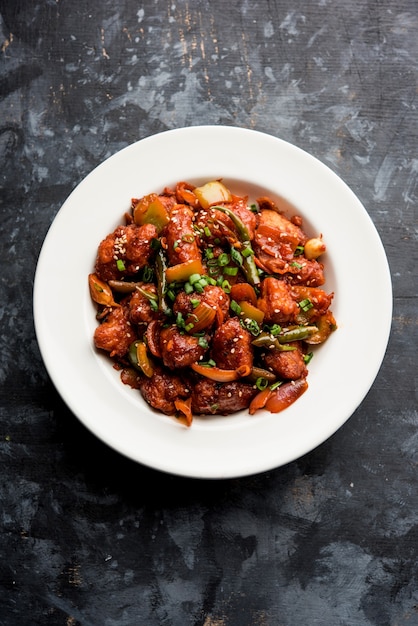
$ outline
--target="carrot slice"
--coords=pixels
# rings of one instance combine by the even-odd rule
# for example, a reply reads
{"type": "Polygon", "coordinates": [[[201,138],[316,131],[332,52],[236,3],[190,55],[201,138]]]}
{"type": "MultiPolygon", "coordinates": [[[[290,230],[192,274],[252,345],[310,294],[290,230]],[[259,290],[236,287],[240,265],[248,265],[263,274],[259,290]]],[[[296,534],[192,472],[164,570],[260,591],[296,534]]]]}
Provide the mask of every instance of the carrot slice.
{"type": "Polygon", "coordinates": [[[205,302],[201,302],[192,313],[187,316],[185,324],[187,328],[189,324],[193,324],[193,325],[190,331],[192,333],[196,333],[201,331],[209,327],[213,322],[215,318],[216,314],[216,310],[205,302]]]}
{"type": "Polygon", "coordinates": [[[109,285],[100,279],[98,277],[96,274],[89,274],[88,279],[90,295],[93,301],[101,305],[117,307],[121,306],[115,302],[113,297],[113,293],[109,285]]]}
{"type": "Polygon", "coordinates": [[[248,376],[252,369],[246,365],[239,366],[237,369],[223,369],[216,367],[210,367],[195,363],[190,366],[195,372],[205,377],[218,382],[231,382],[237,380],[242,377],[248,376]]]}
{"type": "Polygon", "coordinates": [[[174,401],[175,406],[178,411],[184,415],[186,424],[187,426],[191,426],[193,418],[191,410],[191,397],[185,400],[179,398],[174,401]]]}
{"type": "Polygon", "coordinates": [[[258,410],[265,407],[267,402],[273,393],[268,387],[257,394],[252,400],[249,406],[249,413],[252,415],[258,410]]]}
{"type": "Polygon", "coordinates": [[[248,283],[236,283],[231,287],[230,298],[238,302],[242,301],[246,301],[250,303],[255,307],[257,303],[257,298],[256,293],[252,285],[248,283]]]}
{"type": "Polygon", "coordinates": [[[148,356],[147,352],[147,348],[145,343],[141,341],[138,341],[136,347],[136,354],[138,365],[146,376],[149,378],[151,378],[153,374],[153,368],[148,356]]]}
{"type": "Polygon", "coordinates": [[[307,390],[308,386],[306,378],[301,378],[294,381],[287,382],[272,392],[272,395],[266,400],[265,408],[272,413],[278,413],[285,409],[293,403],[307,390]]]}

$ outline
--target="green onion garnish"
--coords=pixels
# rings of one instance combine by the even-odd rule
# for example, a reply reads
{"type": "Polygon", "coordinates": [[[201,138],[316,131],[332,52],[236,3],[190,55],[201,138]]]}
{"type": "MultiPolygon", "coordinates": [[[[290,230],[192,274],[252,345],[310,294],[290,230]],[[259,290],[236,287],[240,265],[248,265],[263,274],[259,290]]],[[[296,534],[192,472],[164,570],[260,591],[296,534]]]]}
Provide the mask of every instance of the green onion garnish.
{"type": "Polygon", "coordinates": [[[254,252],[251,247],[247,247],[242,250],[242,256],[244,256],[246,258],[252,255],[254,255],[254,252]]]}
{"type": "Polygon", "coordinates": [[[197,273],[193,274],[189,277],[189,282],[192,286],[193,285],[201,279],[201,275],[197,273]]]}
{"type": "Polygon", "coordinates": [[[260,334],[260,328],[258,324],[255,320],[248,318],[243,319],[245,320],[241,320],[241,325],[245,327],[252,335],[256,337],[260,334]]]}
{"type": "Polygon", "coordinates": [[[200,362],[200,366],[201,365],[205,367],[216,367],[216,363],[213,359],[209,359],[209,360],[205,362],[203,361],[200,362]]]}
{"type": "Polygon", "coordinates": [[[307,353],[309,354],[304,355],[303,359],[305,364],[308,364],[312,359],[314,355],[313,352],[307,353]]]}
{"type": "Polygon", "coordinates": [[[299,307],[305,312],[309,311],[313,306],[312,302],[307,298],[299,302],[299,307]]]}
{"type": "Polygon", "coordinates": [[[230,258],[228,254],[226,253],[221,253],[218,258],[218,265],[222,267],[228,265],[230,258]]]}
{"type": "Polygon", "coordinates": [[[230,307],[232,310],[236,315],[240,315],[241,311],[241,307],[239,305],[235,300],[231,300],[230,307]]]}
{"type": "Polygon", "coordinates": [[[231,291],[231,286],[228,280],[224,279],[221,285],[221,286],[225,293],[230,293],[231,291]]]}
{"type": "Polygon", "coordinates": [[[259,377],[258,379],[257,377],[256,383],[255,383],[258,390],[262,391],[267,388],[268,384],[268,380],[267,379],[263,377],[259,377]]]}
{"type": "Polygon", "coordinates": [[[231,257],[235,263],[236,263],[240,266],[242,265],[243,261],[241,253],[234,248],[231,248],[231,257]]]}
{"type": "Polygon", "coordinates": [[[148,266],[145,266],[143,269],[142,276],[142,280],[145,282],[153,282],[153,278],[154,274],[153,268],[148,266]]]}

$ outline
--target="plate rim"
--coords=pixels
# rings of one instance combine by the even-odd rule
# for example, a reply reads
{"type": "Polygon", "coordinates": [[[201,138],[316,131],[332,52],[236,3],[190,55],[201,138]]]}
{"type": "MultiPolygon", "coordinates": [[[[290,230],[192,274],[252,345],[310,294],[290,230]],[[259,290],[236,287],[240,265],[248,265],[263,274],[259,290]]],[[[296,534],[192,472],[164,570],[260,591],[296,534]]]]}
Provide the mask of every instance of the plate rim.
{"type": "MultiPolygon", "coordinates": [[[[389,264],[380,236],[370,216],[356,195],[336,173],[316,157],[302,149],[282,139],[260,131],[233,126],[211,125],[199,125],[185,128],[178,128],[151,135],[134,142],[107,158],[84,177],[68,196],[50,224],[39,255],[34,278],[33,308],[36,337],[47,372],[58,392],[70,409],[85,426],[107,445],[135,461],[158,470],[172,474],[195,478],[234,478],[255,474],[274,469],[294,460],[317,447],[332,435],[350,418],[369,392],[378,374],[386,352],[391,330],[393,303],[392,285],[389,264]],[[274,463],[261,460],[249,463],[233,463],[223,467],[199,467],[196,459],[197,466],[187,467],[172,460],[156,459],[145,454],[135,455],[130,448],[112,440],[86,416],[83,408],[72,396],[70,390],[56,370],[56,356],[52,355],[50,346],[45,338],[45,322],[42,318],[45,313],[43,298],[45,294],[45,268],[51,260],[53,238],[60,234],[60,229],[66,223],[74,201],[89,191],[89,185],[94,177],[101,177],[110,168],[136,152],[167,142],[173,144],[181,136],[186,143],[198,135],[204,138],[228,135],[232,138],[257,142],[281,149],[284,153],[306,162],[320,172],[351,200],[373,240],[374,250],[378,257],[379,280],[385,291],[384,319],[380,329],[381,335],[378,352],[374,356],[373,367],[369,372],[368,379],[348,413],[334,422],[335,428],[318,429],[317,438],[311,438],[310,444],[294,448],[288,455],[284,454],[274,463]]],[[[194,425],[187,432],[181,429],[182,446],[193,431],[194,425]]],[[[177,428],[169,449],[177,445],[180,430],[177,428]]],[[[101,238],[99,234],[96,247],[93,241],[92,261],[101,238]]],[[[125,200],[134,195],[133,190],[127,189],[125,200]]],[[[115,209],[115,223],[123,216],[115,209]]],[[[105,235],[111,231],[112,225],[104,227],[105,235]]],[[[172,420],[166,416],[162,416],[162,420],[172,420]]],[[[84,301],[85,309],[89,306],[88,301],[84,301]]],[[[88,310],[84,310],[83,315],[88,317],[88,310]]],[[[162,180],[161,188],[168,183],[162,180]]],[[[97,357],[89,346],[95,360],[97,357]]],[[[121,395],[126,395],[125,389],[121,395]]]]}

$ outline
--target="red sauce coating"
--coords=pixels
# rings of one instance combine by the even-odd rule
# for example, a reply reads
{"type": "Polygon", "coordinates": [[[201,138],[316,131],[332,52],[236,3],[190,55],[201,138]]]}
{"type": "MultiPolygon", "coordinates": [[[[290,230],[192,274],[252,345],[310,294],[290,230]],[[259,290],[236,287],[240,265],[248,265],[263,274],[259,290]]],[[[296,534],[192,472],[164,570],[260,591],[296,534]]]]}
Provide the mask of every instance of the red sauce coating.
{"type": "MultiPolygon", "coordinates": [[[[317,235],[304,232],[302,216],[284,214],[270,198],[262,197],[250,206],[247,197],[234,195],[219,181],[212,181],[197,190],[193,184],[182,181],[173,188],[166,188],[158,195],[157,222],[135,223],[135,208],[142,199],[132,200],[131,215],[98,245],[91,294],[97,306],[98,325],[93,338],[95,347],[108,355],[121,370],[121,381],[137,390],[154,410],[181,418],[189,426],[192,415],[227,415],[247,408],[252,414],[261,408],[274,412],[283,410],[307,390],[308,363],[312,357],[313,347],[326,341],[337,325],[330,308],[334,294],[321,289],[325,281],[324,264],[312,252],[317,235]],[[295,387],[288,394],[286,385],[293,381],[295,387]],[[309,259],[303,252],[309,241],[309,259]]],[[[318,255],[326,250],[324,243],[318,255]]]]}

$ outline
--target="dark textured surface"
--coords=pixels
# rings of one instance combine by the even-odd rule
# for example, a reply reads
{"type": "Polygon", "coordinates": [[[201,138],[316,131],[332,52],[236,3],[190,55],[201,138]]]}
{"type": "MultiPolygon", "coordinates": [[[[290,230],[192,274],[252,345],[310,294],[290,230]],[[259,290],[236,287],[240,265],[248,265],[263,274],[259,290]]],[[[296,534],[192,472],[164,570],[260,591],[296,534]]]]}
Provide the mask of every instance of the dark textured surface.
{"type": "MultiPolygon", "coordinates": [[[[343,3],[326,0],[183,1],[33,0],[0,0],[0,159],[1,243],[0,586],[0,626],[28,625],[87,626],[304,626],[393,626],[418,624],[418,545],[417,284],[418,116],[417,112],[418,6],[415,0],[352,0],[343,3]],[[360,197],[381,235],[389,259],[394,289],[393,329],[385,361],[371,391],[351,419],[327,442],[300,460],[266,474],[239,480],[213,482],[185,480],[160,474],[123,459],[89,434],[58,398],[42,364],[34,333],[31,300],[35,264],[48,227],[68,194],[99,162],[133,141],[166,129],[207,123],[234,125],[265,131],[308,150],[338,173],[360,197]]],[[[365,320],[365,332],[372,332],[373,320],[365,320]]]]}

